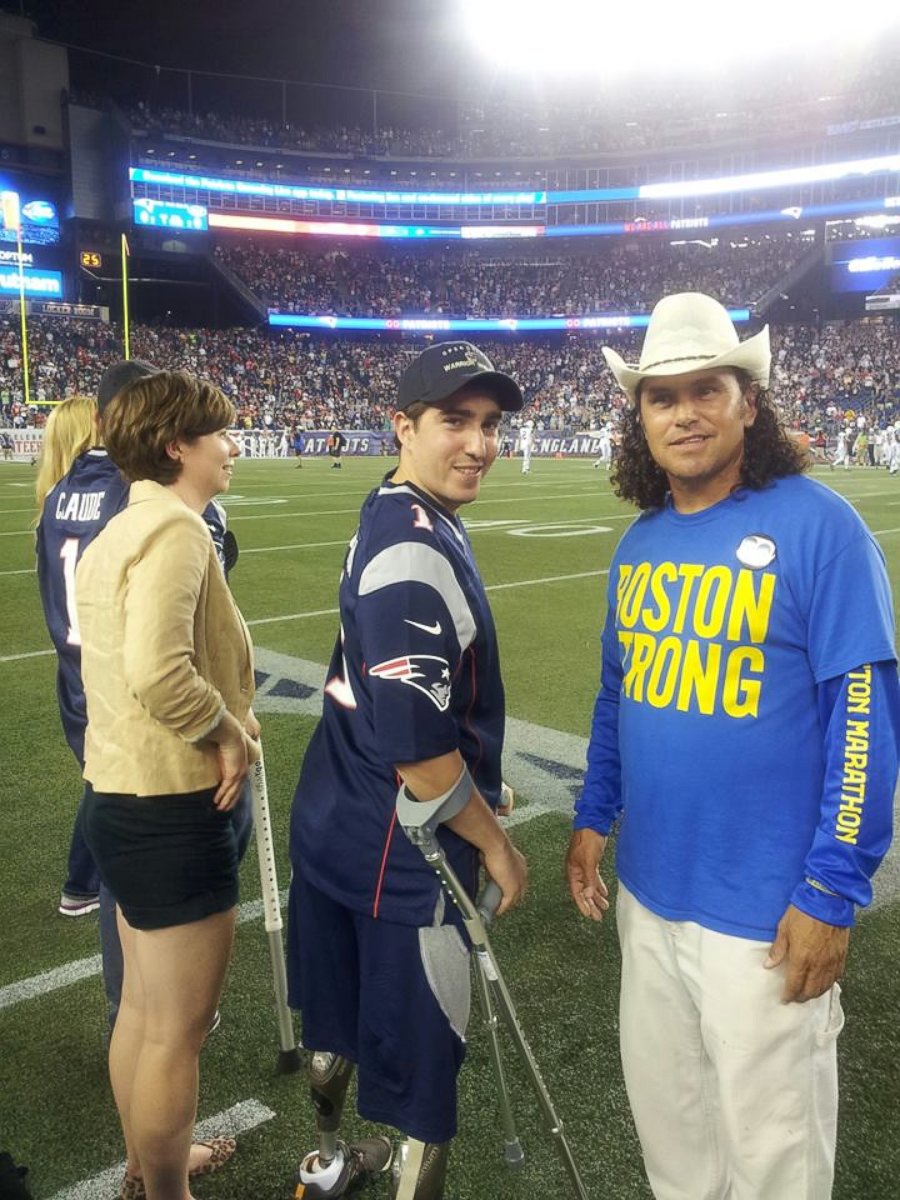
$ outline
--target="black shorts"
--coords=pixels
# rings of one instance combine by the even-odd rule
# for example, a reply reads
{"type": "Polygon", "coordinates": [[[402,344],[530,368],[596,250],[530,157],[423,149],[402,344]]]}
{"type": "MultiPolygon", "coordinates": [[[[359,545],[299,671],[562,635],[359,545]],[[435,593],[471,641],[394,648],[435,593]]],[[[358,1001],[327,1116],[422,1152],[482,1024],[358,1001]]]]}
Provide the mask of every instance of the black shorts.
{"type": "Polygon", "coordinates": [[[212,803],[216,787],[190,793],[141,797],[128,794],[96,793],[88,782],[81,810],[82,831],[104,882],[132,927],[147,930],[186,924],[234,907],[238,899],[238,870],[240,858],[236,826],[232,812],[221,813],[212,803]]]}

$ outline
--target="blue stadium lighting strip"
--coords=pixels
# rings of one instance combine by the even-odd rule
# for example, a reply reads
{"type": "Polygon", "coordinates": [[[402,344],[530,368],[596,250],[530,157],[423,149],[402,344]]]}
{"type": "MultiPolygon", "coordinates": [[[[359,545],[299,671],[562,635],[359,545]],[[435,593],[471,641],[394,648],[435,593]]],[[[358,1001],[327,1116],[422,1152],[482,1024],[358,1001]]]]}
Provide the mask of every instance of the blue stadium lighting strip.
{"type": "Polygon", "coordinates": [[[469,192],[461,193],[393,191],[294,185],[237,179],[201,176],[142,168],[129,168],[131,182],[223,192],[237,195],[271,197],[285,199],[358,203],[463,206],[486,205],[543,205],[547,203],[547,192],[469,192]]]}
{"type": "MultiPolygon", "coordinates": [[[[270,326],[325,330],[353,330],[407,332],[445,332],[452,331],[512,333],[645,328],[650,320],[650,314],[622,315],[590,315],[575,317],[517,318],[490,319],[390,318],[355,318],[269,312],[268,322],[270,326]]],[[[750,320],[750,311],[745,308],[729,310],[729,315],[736,324],[750,320]]]]}
{"type": "Polygon", "coordinates": [[[697,180],[662,182],[624,188],[609,188],[565,191],[443,192],[396,191],[295,185],[163,171],[151,168],[129,168],[131,182],[223,192],[228,194],[302,200],[376,204],[442,205],[446,206],[579,204],[597,202],[691,198],[720,194],[746,192],[778,187],[802,186],[860,176],[900,172],[900,154],[879,157],[697,180]]]}

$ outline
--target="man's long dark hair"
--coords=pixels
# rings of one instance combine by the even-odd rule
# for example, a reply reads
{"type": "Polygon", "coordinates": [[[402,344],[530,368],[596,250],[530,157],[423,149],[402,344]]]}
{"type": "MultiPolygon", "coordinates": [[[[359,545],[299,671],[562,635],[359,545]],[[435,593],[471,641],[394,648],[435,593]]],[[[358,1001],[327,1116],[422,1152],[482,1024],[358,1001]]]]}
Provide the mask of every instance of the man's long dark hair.
{"type": "MultiPolygon", "coordinates": [[[[777,414],[769,391],[760,389],[756,394],[757,415],[753,425],[745,430],[744,452],[740,467],[741,486],[756,490],[763,488],[774,479],[801,473],[808,468],[808,455],[785,431],[777,414]]],[[[628,411],[623,424],[621,441],[610,476],[613,489],[618,496],[644,510],[662,507],[670,489],[666,474],[651,456],[640,421],[640,407],[639,400],[628,411]]],[[[742,370],[733,370],[738,382],[745,395],[753,385],[749,374],[742,370]]]]}

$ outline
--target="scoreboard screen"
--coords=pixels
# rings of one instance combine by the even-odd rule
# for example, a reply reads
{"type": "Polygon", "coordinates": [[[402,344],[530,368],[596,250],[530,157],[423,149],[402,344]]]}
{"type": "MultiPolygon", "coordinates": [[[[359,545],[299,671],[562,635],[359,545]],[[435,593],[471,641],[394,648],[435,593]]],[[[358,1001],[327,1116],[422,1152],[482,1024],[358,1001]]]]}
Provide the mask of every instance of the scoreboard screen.
{"type": "Polygon", "coordinates": [[[900,275],[900,237],[863,239],[832,244],[831,287],[834,292],[874,292],[885,286],[893,276],[900,275]]]}
{"type": "Polygon", "coordinates": [[[205,205],[179,203],[141,198],[133,199],[133,222],[138,225],[193,232],[202,232],[208,230],[208,211],[205,205]]]}
{"type": "Polygon", "coordinates": [[[17,173],[0,171],[0,243],[16,245],[18,230],[21,230],[21,243],[29,245],[56,245],[60,239],[59,209],[57,199],[44,179],[32,180],[29,176],[17,173]]]}

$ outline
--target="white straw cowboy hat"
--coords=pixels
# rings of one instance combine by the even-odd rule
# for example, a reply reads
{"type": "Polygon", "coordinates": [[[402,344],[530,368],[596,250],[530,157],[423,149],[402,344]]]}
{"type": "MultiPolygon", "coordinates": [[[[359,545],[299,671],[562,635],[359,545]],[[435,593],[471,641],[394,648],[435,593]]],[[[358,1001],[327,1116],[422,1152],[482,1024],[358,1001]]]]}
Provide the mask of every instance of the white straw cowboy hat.
{"type": "Polygon", "coordinates": [[[700,370],[730,367],[746,371],[754,382],[764,388],[768,386],[771,360],[768,326],[742,343],[725,308],[711,297],[696,291],[670,295],[657,303],[650,318],[638,365],[630,365],[610,347],[603,347],[603,354],[621,388],[634,403],[640,384],[647,378],[686,374],[700,370]]]}

